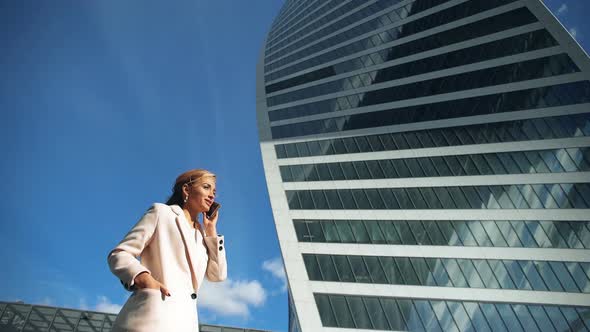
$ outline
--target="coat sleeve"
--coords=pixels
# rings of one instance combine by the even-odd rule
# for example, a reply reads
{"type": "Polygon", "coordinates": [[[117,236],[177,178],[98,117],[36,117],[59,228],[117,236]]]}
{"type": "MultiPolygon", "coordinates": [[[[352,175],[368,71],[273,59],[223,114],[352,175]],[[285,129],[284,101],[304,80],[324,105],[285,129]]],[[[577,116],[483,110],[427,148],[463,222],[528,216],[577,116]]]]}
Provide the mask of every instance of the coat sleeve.
{"type": "Polygon", "coordinates": [[[209,281],[224,281],[227,277],[227,266],[225,248],[224,238],[221,234],[217,236],[209,236],[204,238],[205,244],[206,244],[209,258],[207,263],[206,276],[209,281]]]}
{"type": "Polygon", "coordinates": [[[108,255],[108,264],[112,273],[121,280],[121,282],[127,290],[131,290],[134,285],[134,280],[137,275],[143,272],[150,272],[147,268],[143,266],[137,258],[141,255],[145,247],[149,245],[157,226],[158,220],[158,214],[156,204],[150,208],[133,228],[129,232],[123,239],[108,255]]]}

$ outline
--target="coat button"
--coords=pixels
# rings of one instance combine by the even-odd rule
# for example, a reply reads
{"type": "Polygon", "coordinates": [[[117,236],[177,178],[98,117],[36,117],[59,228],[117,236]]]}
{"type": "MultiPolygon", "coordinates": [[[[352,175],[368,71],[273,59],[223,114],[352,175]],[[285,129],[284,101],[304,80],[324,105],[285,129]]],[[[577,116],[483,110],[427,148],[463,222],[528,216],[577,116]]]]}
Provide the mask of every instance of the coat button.
{"type": "Polygon", "coordinates": [[[222,251],[223,249],[223,247],[221,245],[219,248],[219,251],[222,251]]]}
{"type": "Polygon", "coordinates": [[[191,296],[191,297],[193,300],[197,298],[197,297],[196,293],[192,293],[191,296]]]}
{"type": "Polygon", "coordinates": [[[219,241],[219,245],[222,245],[223,243],[223,239],[220,239],[219,241]]]}

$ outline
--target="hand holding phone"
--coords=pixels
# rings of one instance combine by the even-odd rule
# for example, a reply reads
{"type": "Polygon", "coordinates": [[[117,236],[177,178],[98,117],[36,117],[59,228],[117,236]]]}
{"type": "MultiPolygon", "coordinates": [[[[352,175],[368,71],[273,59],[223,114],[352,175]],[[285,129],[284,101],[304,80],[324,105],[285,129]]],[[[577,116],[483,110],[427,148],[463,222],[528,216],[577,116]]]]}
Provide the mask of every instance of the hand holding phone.
{"type": "Polygon", "coordinates": [[[217,212],[221,206],[221,204],[217,202],[213,202],[209,210],[206,214],[207,219],[211,220],[217,213],[217,212]]]}

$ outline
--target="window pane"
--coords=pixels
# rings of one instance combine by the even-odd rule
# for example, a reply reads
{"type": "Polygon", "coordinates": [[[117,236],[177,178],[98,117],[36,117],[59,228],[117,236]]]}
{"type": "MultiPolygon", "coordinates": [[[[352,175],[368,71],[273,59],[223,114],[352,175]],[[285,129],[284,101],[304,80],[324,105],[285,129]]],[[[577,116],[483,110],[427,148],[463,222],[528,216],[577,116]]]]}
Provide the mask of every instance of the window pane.
{"type": "Polygon", "coordinates": [[[382,267],[377,257],[373,256],[365,256],[364,259],[369,271],[369,274],[373,282],[374,283],[387,284],[388,282],[382,267]]]}
{"type": "Polygon", "coordinates": [[[319,266],[323,276],[323,280],[330,281],[339,281],[339,279],[335,269],[334,265],[330,256],[328,255],[316,255],[316,256],[318,260],[319,266]]]}
{"type": "Polygon", "coordinates": [[[441,232],[446,239],[449,245],[454,246],[461,246],[463,245],[454,228],[451,223],[452,222],[446,221],[437,221],[437,225],[438,225],[441,232]]]}
{"type": "Polygon", "coordinates": [[[352,189],[352,193],[355,200],[359,209],[372,209],[372,207],[363,189],[352,189]]]}
{"type": "Polygon", "coordinates": [[[466,280],[468,281],[469,287],[474,288],[485,288],[485,286],[474,266],[471,260],[465,259],[456,259],[457,262],[464,275],[466,280]]]}
{"type": "Polygon", "coordinates": [[[416,274],[410,262],[409,258],[405,257],[395,257],[394,260],[398,266],[400,271],[403,275],[404,281],[405,279],[406,284],[411,285],[420,285],[420,280],[418,279],[416,274]]]}
{"type": "Polygon", "coordinates": [[[364,190],[372,206],[372,208],[377,209],[386,209],[386,206],[377,189],[366,189],[364,190]]]}
{"type": "Polygon", "coordinates": [[[291,170],[289,166],[281,166],[280,169],[281,177],[284,183],[285,182],[289,182],[293,181],[293,177],[291,173],[291,170]]]}
{"type": "Polygon", "coordinates": [[[408,224],[416,240],[419,245],[431,245],[431,243],[430,239],[427,234],[420,221],[408,221],[408,224]]]}
{"type": "Polygon", "coordinates": [[[333,255],[332,257],[340,279],[340,281],[345,282],[354,282],[355,280],[352,270],[348,261],[347,257],[342,255],[333,255]]]}
{"type": "Polygon", "coordinates": [[[397,200],[390,189],[379,189],[380,196],[382,197],[384,202],[387,209],[399,209],[400,207],[397,201],[397,200]]]}
{"type": "Polygon", "coordinates": [[[522,221],[512,221],[511,223],[516,233],[525,247],[538,247],[538,245],[534,238],[530,233],[528,229],[522,221]]]}
{"type": "Polygon", "coordinates": [[[358,173],[359,179],[370,179],[371,177],[369,170],[364,161],[355,161],[357,162],[353,162],[354,167],[358,173]]]}
{"type": "Polygon", "coordinates": [[[495,276],[499,283],[502,289],[514,289],[516,288],[506,268],[502,262],[498,260],[489,260],[487,261],[495,275],[495,276]]]}
{"type": "Polygon", "coordinates": [[[469,246],[477,246],[477,243],[467,225],[467,222],[463,221],[455,221],[454,220],[453,225],[457,233],[464,245],[469,246]]]}
{"type": "Polygon", "coordinates": [[[379,261],[380,261],[385,273],[388,280],[390,284],[398,284],[402,285],[406,283],[393,258],[394,257],[378,257],[379,261]]]}
{"type": "Polygon", "coordinates": [[[401,330],[399,331],[407,330],[404,318],[403,318],[395,300],[390,298],[381,298],[380,301],[384,311],[392,330],[401,330]]]}
{"type": "Polygon", "coordinates": [[[361,298],[356,296],[346,296],[352,316],[356,324],[356,328],[372,329],[373,327],[369,317],[367,311],[361,298]]]}
{"type": "Polygon", "coordinates": [[[473,326],[469,317],[465,311],[461,303],[453,301],[446,301],[449,309],[454,318],[456,323],[461,331],[470,331],[474,330],[474,326],[473,326]]]}
{"type": "Polygon", "coordinates": [[[377,221],[363,221],[364,224],[368,232],[371,244],[372,243],[376,243],[381,244],[386,243],[385,239],[382,233],[378,223],[377,221]]]}
{"type": "Polygon", "coordinates": [[[321,222],[322,229],[323,228],[326,241],[327,242],[340,242],[340,239],[335,225],[333,221],[332,220],[329,220],[321,222]]]}
{"type": "Polygon", "coordinates": [[[570,328],[567,322],[559,309],[559,308],[552,306],[544,306],[544,308],[550,319],[553,324],[558,331],[568,331],[571,329],[570,328]]]}
{"type": "Polygon", "coordinates": [[[328,209],[328,203],[324,194],[322,190],[313,190],[315,191],[311,191],[313,202],[314,200],[315,208],[318,209],[328,209]]]}
{"type": "Polygon", "coordinates": [[[339,327],[350,328],[355,328],[354,321],[353,323],[352,317],[344,296],[336,295],[331,295],[329,296],[339,327]]]}
{"type": "Polygon", "coordinates": [[[536,305],[526,305],[529,310],[532,316],[539,326],[543,329],[545,329],[555,331],[553,327],[553,325],[542,306],[536,305]]]}
{"type": "Polygon", "coordinates": [[[436,221],[422,221],[423,224],[426,231],[426,232],[431,240],[433,245],[447,245],[447,243],[445,239],[441,233],[436,223],[436,221]]]}
{"type": "Polygon", "coordinates": [[[444,209],[452,209],[456,208],[456,207],[450,195],[446,189],[447,188],[441,187],[434,187],[433,190],[435,191],[436,195],[442,204],[444,209]]]}
{"type": "Polygon", "coordinates": [[[486,260],[482,259],[474,259],[473,263],[479,274],[486,288],[490,288],[497,289],[501,288],[500,285],[496,279],[492,270],[486,260]]]}
{"type": "Polygon", "coordinates": [[[328,167],[327,164],[318,164],[316,165],[315,165],[319,176],[319,180],[322,181],[326,181],[333,180],[328,167]]]}
{"type": "Polygon", "coordinates": [[[372,282],[367,270],[364,262],[362,256],[348,256],[353,272],[355,276],[356,282],[365,283],[370,283],[372,282]]]}
{"type": "Polygon", "coordinates": [[[425,327],[425,331],[442,331],[437,319],[429,302],[430,301],[418,300],[414,300],[414,305],[425,327]]]}
{"type": "Polygon", "coordinates": [[[324,193],[327,199],[328,204],[330,209],[343,209],[343,206],[337,191],[333,190],[324,190],[324,193]]]}
{"type": "Polygon", "coordinates": [[[496,226],[497,224],[498,228],[507,242],[510,247],[522,247],[523,245],[520,240],[515,231],[512,227],[509,221],[496,221],[496,226]]]}
{"type": "Polygon", "coordinates": [[[527,228],[541,248],[550,248],[551,246],[551,242],[545,233],[545,232],[538,222],[534,221],[525,221],[524,223],[527,228]]]}
{"type": "Polygon", "coordinates": [[[301,205],[299,200],[297,196],[297,192],[295,191],[286,191],[286,193],[288,204],[290,209],[301,209],[301,205]]]}
{"type": "Polygon", "coordinates": [[[529,283],[520,266],[517,261],[513,260],[504,260],[503,262],[517,289],[524,289],[531,290],[532,288],[529,283]]]}
{"type": "Polygon", "coordinates": [[[535,264],[539,273],[542,277],[550,291],[564,291],[558,279],[553,272],[548,262],[541,261],[537,261],[535,264]]]}
{"type": "Polygon", "coordinates": [[[430,271],[432,271],[432,274],[435,280],[435,285],[440,286],[447,286],[452,287],[453,285],[449,276],[443,264],[441,259],[437,258],[425,258],[430,271]]]}
{"type": "Polygon", "coordinates": [[[309,234],[307,229],[306,222],[302,221],[294,221],[294,226],[296,231],[297,237],[299,242],[311,242],[311,238],[309,234]]]}
{"type": "Polygon", "coordinates": [[[467,224],[470,230],[479,246],[492,246],[492,243],[487,234],[485,230],[479,221],[475,220],[473,221],[469,221],[467,224]]]}
{"type": "Polygon", "coordinates": [[[302,209],[315,209],[314,204],[311,195],[310,191],[306,190],[301,190],[297,192],[300,202],[301,200],[301,205],[302,209]]]}
{"type": "Polygon", "coordinates": [[[580,292],[575,282],[572,278],[568,270],[565,266],[563,262],[550,261],[549,263],[551,266],[555,274],[559,280],[563,287],[566,292],[580,292]]]}
{"type": "MultiPolygon", "coordinates": [[[[530,331],[540,331],[535,320],[531,315],[529,311],[525,305],[518,304],[514,304],[513,306],[512,304],[513,309],[521,324],[526,330],[527,332],[530,331]]],[[[545,327],[542,326],[543,330],[545,327]]]]}
{"type": "Polygon", "coordinates": [[[364,297],[363,299],[365,303],[368,313],[373,324],[375,329],[386,330],[392,329],[388,323],[383,309],[378,299],[369,297],[364,297]]]}
{"type": "Polygon", "coordinates": [[[565,262],[566,267],[571,274],[579,288],[583,291],[581,292],[590,293],[590,283],[588,278],[584,272],[580,264],[590,264],[588,263],[565,262]]]}
{"type": "Polygon", "coordinates": [[[430,301],[432,305],[435,314],[443,331],[447,331],[458,332],[459,330],[453,319],[453,318],[446,305],[445,301],[430,301]]]}
{"type": "Polygon", "coordinates": [[[332,327],[337,327],[336,319],[333,312],[327,295],[319,294],[314,294],[315,299],[320,315],[323,326],[332,327]]]}
{"type": "Polygon", "coordinates": [[[469,287],[467,282],[457,263],[454,259],[444,259],[442,260],[445,266],[449,276],[450,277],[454,287],[469,287]]]}
{"type": "Polygon", "coordinates": [[[477,331],[492,331],[485,317],[478,304],[473,302],[463,302],[464,308],[471,320],[473,325],[477,328],[477,331]]]}
{"type": "Polygon", "coordinates": [[[400,235],[403,244],[409,245],[413,245],[417,244],[417,242],[414,237],[409,227],[405,221],[398,221],[394,223],[394,225],[397,229],[397,230],[400,235]]]}
{"type": "Polygon", "coordinates": [[[312,242],[325,242],[325,238],[323,232],[323,231],[319,222],[308,222],[307,225],[310,232],[311,243],[312,242]]]}
{"type": "Polygon", "coordinates": [[[307,254],[303,254],[303,257],[305,265],[307,270],[308,276],[310,280],[323,280],[315,255],[307,254]]]}
{"type": "Polygon", "coordinates": [[[329,170],[331,174],[332,179],[335,180],[344,180],[345,178],[344,173],[339,163],[331,163],[327,164],[329,170]]]}
{"type": "Polygon", "coordinates": [[[481,221],[481,223],[492,242],[494,247],[507,247],[508,245],[502,234],[493,220],[489,221],[481,221]]]}
{"type": "Polygon", "coordinates": [[[539,291],[547,291],[547,288],[543,280],[539,274],[532,261],[518,261],[519,264],[527,278],[533,289],[539,291]]]}
{"type": "Polygon", "coordinates": [[[401,312],[404,317],[405,321],[406,321],[407,329],[411,331],[418,330],[423,331],[424,328],[420,319],[415,309],[411,300],[406,300],[398,299],[397,302],[399,306],[401,312]]]}
{"type": "Polygon", "coordinates": [[[356,241],[352,233],[352,231],[349,224],[347,220],[337,220],[339,221],[335,221],[335,224],[341,239],[343,243],[355,243],[356,241]]]}
{"type": "Polygon", "coordinates": [[[401,244],[401,241],[396,229],[394,226],[392,221],[379,221],[378,223],[387,241],[387,243],[392,244],[401,244]]]}
{"type": "Polygon", "coordinates": [[[361,221],[354,220],[349,222],[352,228],[353,233],[356,238],[358,243],[371,243],[367,232],[364,225],[361,221]]]}
{"type": "Polygon", "coordinates": [[[417,275],[421,285],[425,285],[436,286],[433,275],[430,271],[428,266],[424,258],[418,257],[409,258],[412,264],[417,275]]]}
{"type": "Polygon", "coordinates": [[[495,305],[503,320],[504,322],[507,326],[509,331],[524,331],[518,320],[517,320],[513,310],[512,309],[510,305],[506,304],[497,304],[495,305]]]}

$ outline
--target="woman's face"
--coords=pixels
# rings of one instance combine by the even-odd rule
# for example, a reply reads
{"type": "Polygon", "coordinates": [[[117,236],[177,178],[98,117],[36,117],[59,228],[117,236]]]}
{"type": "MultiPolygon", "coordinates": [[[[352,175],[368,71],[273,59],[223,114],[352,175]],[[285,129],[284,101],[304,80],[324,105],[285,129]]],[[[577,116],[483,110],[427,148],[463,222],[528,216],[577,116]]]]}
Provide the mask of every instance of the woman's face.
{"type": "Polygon", "coordinates": [[[187,203],[197,212],[204,212],[208,211],[211,205],[214,201],[216,193],[216,187],[215,178],[210,176],[205,176],[193,184],[189,185],[189,199],[187,203]]]}

